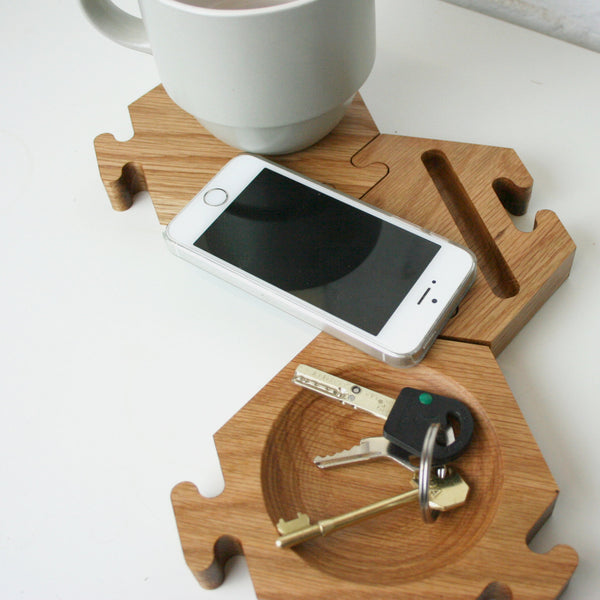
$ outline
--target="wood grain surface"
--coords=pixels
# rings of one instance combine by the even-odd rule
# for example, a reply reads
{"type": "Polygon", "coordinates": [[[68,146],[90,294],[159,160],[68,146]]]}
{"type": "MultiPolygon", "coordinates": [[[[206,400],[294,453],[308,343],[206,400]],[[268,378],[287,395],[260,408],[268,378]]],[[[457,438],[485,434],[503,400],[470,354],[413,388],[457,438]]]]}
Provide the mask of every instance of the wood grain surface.
{"type": "MultiPolygon", "coordinates": [[[[228,558],[244,552],[259,599],[328,599],[337,595],[354,599],[418,599],[541,600],[558,597],[578,563],[574,549],[559,545],[543,556],[531,552],[527,544],[551,513],[559,491],[494,359],[569,274],[576,247],[554,212],[540,211],[533,232],[518,231],[510,216],[526,212],[532,188],[532,179],[513,149],[380,134],[359,95],[338,127],[318,144],[304,151],[271,159],[470,247],[479,260],[475,284],[423,362],[410,370],[393,369],[327,335],[319,335],[214,436],[225,479],[225,490],[218,498],[204,499],[191,482],[180,483],[171,495],[185,560],[200,583],[208,588],[220,586],[228,558]],[[455,464],[472,488],[466,505],[427,525],[420,520],[417,505],[409,506],[286,551],[275,547],[277,520],[305,512],[315,521],[408,490],[409,471],[386,459],[324,472],[312,465],[313,457],[349,448],[365,437],[381,434],[383,421],[344,407],[291,384],[292,373],[300,361],[393,396],[408,385],[459,398],[469,405],[477,421],[473,442],[455,464]]],[[[237,151],[212,137],[192,118],[174,105],[159,85],[129,107],[135,135],[124,143],[105,133],[95,140],[99,169],[114,209],[126,210],[140,191],[149,191],[161,223],[166,224],[237,151]]]]}
{"type": "MultiPolygon", "coordinates": [[[[526,213],[533,182],[514,150],[478,145],[380,134],[361,98],[357,96],[339,126],[319,143],[301,152],[272,158],[281,164],[366,201],[471,248],[478,258],[478,275],[474,286],[462,304],[458,314],[444,329],[443,338],[488,345],[497,356],[510,341],[568,276],[575,251],[575,245],[555,214],[549,211],[538,212],[534,231],[524,232],[515,227],[510,215],[526,213]]],[[[113,206],[120,211],[129,208],[137,192],[149,191],[161,223],[166,224],[208,181],[224,164],[240,152],[214,138],[195,119],[178,108],[159,85],[129,107],[135,134],[131,140],[119,142],[110,133],[96,137],[95,144],[100,172],[113,206]]]]}
{"type": "Polygon", "coordinates": [[[578,561],[574,549],[560,545],[544,555],[535,554],[526,545],[551,513],[559,491],[489,348],[439,339],[421,365],[407,370],[394,369],[322,333],[269,383],[214,436],[225,480],[225,491],[217,498],[203,498],[192,483],[180,483],[171,494],[186,561],[199,582],[207,588],[219,586],[223,577],[222,566],[230,556],[244,552],[259,599],[302,599],[344,597],[356,599],[440,598],[502,600],[555,599],[567,583],[578,561]],[[322,471],[311,462],[314,457],[349,448],[363,437],[381,435],[383,421],[294,385],[291,380],[297,364],[305,363],[392,396],[407,385],[462,399],[471,408],[476,424],[472,444],[454,464],[472,488],[465,506],[441,515],[432,525],[422,522],[417,504],[404,506],[386,514],[290,549],[276,548],[278,518],[290,519],[304,511],[314,520],[333,516],[409,489],[410,472],[388,459],[322,471]]]}

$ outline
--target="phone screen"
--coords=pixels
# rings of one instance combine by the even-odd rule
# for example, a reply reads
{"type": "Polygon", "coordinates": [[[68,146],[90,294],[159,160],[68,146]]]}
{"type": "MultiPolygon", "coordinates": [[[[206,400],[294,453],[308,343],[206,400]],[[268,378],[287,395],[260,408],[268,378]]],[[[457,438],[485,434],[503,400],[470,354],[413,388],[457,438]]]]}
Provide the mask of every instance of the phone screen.
{"type": "Polygon", "coordinates": [[[265,167],[196,241],[194,245],[230,264],[302,299],[327,312],[373,335],[377,335],[440,249],[439,245],[265,167]]]}

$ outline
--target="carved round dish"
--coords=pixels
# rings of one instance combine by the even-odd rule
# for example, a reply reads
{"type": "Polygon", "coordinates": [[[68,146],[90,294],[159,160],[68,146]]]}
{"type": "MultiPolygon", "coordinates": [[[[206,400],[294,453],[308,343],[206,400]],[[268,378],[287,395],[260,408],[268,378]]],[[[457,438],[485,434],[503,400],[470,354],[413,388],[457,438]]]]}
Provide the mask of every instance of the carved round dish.
{"type": "MultiPolygon", "coordinates": [[[[497,436],[479,401],[467,390],[452,379],[431,369],[401,371],[408,385],[459,399],[469,405],[476,423],[473,439],[466,452],[453,463],[471,487],[465,506],[442,514],[433,524],[423,523],[417,501],[324,537],[306,542],[291,549],[310,565],[330,575],[350,581],[383,585],[396,584],[400,581],[418,580],[451,565],[476,544],[492,521],[498,506],[503,477],[502,461],[497,436]]],[[[355,446],[362,438],[381,435],[384,421],[368,414],[325,398],[312,391],[299,388],[273,424],[264,448],[261,471],[262,489],[267,511],[274,524],[281,518],[292,519],[300,512],[307,513],[313,522],[410,490],[411,472],[388,458],[323,470],[313,464],[313,457],[332,453],[355,446]]],[[[397,371],[394,378],[371,377],[367,364],[357,363],[333,374],[394,397],[399,393],[397,371]]]]}

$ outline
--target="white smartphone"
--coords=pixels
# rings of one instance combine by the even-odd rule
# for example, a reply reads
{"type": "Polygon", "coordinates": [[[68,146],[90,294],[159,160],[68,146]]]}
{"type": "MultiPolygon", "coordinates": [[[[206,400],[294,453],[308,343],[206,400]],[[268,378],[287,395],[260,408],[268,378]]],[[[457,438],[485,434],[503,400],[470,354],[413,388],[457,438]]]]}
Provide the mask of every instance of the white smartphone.
{"type": "Polygon", "coordinates": [[[473,282],[476,271],[475,258],[471,252],[439,236],[326,186],[257,156],[242,153],[230,161],[215,176],[168,225],[164,234],[169,247],[175,254],[393,366],[405,367],[417,364],[423,357],[473,282]]]}

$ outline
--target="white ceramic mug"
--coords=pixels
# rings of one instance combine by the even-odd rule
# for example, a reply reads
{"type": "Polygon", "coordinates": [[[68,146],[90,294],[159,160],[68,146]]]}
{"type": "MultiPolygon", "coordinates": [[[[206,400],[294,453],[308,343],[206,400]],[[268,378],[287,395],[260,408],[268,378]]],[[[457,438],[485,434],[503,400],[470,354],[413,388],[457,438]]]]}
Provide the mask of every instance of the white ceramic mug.
{"type": "Polygon", "coordinates": [[[109,0],[80,0],[83,9],[94,24],[108,37],[126,46],[153,54],[165,90],[176,104],[195,117],[214,135],[229,144],[246,151],[268,154],[283,154],[307,147],[323,137],[337,125],[354,95],[370,73],[375,57],[375,0],[139,0],[142,20],[119,9],[109,0]]]}

